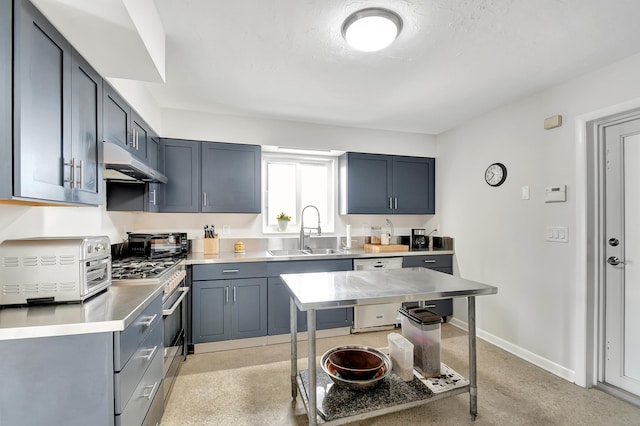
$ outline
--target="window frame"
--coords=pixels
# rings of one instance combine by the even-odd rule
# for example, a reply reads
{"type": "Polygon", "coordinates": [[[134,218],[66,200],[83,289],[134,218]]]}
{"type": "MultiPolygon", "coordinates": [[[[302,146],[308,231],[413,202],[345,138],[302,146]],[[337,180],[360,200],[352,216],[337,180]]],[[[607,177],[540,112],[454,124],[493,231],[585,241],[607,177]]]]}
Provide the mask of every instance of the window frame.
{"type": "MultiPolygon", "coordinates": [[[[327,217],[321,217],[322,233],[334,233],[337,210],[337,203],[338,157],[330,155],[321,155],[295,154],[276,152],[263,152],[262,159],[262,181],[263,199],[262,213],[263,211],[262,230],[264,234],[274,234],[287,235],[298,234],[300,230],[298,222],[295,226],[289,226],[286,231],[279,231],[277,224],[273,225],[269,224],[270,215],[275,217],[277,213],[269,212],[269,191],[268,172],[269,164],[276,163],[274,164],[294,163],[298,168],[300,164],[312,164],[325,166],[328,171],[328,179],[327,186],[328,190],[327,199],[328,212],[327,217]]],[[[286,213],[297,218],[303,207],[302,202],[299,171],[296,174],[296,212],[286,212],[286,213]]]]}

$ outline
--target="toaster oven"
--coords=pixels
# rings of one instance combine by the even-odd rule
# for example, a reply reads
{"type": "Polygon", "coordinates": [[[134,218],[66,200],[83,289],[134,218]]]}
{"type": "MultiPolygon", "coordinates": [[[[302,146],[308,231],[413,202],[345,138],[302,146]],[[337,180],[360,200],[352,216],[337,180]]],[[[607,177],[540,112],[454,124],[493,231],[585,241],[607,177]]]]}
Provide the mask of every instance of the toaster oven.
{"type": "Polygon", "coordinates": [[[109,238],[105,236],[89,237],[58,237],[5,240],[0,246],[0,306],[12,305],[69,302],[80,302],[107,289],[111,282],[111,259],[109,238]]]}

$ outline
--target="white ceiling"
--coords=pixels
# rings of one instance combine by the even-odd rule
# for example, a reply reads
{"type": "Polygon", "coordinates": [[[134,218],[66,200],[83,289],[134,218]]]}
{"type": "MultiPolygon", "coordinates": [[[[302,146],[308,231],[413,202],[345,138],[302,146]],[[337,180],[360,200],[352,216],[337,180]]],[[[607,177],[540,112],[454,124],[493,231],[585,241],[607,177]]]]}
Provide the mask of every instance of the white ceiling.
{"type": "MultiPolygon", "coordinates": [[[[438,134],[498,106],[549,87],[640,52],[640,0],[232,0],[154,0],[166,37],[166,82],[145,82],[161,107],[379,129],[438,134]],[[354,11],[370,6],[382,6],[396,11],[404,19],[404,28],[395,43],[383,51],[372,53],[357,52],[347,46],[340,33],[343,20],[354,11]]],[[[57,0],[68,5],[73,0],[57,0]]]]}

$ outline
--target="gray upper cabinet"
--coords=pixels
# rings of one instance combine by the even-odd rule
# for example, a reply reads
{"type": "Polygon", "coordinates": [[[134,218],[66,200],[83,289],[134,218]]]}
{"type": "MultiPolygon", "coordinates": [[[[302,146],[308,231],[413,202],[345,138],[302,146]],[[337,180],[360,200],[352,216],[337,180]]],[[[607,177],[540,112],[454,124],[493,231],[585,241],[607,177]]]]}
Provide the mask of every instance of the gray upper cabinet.
{"type": "Polygon", "coordinates": [[[435,159],[424,157],[414,157],[359,153],[346,153],[339,158],[339,178],[340,182],[339,207],[340,214],[435,214],[435,159]]]}
{"type": "Polygon", "coordinates": [[[131,111],[130,107],[126,102],[110,85],[105,82],[103,86],[104,88],[103,96],[104,108],[104,140],[110,142],[118,144],[127,149],[130,149],[131,115],[131,111]]]}
{"type": "Polygon", "coordinates": [[[101,204],[103,196],[103,171],[102,156],[100,146],[102,142],[102,77],[74,50],[72,56],[72,131],[71,135],[72,143],[72,159],[74,170],[72,174],[73,181],[74,201],[86,204],[101,204]]]}
{"type": "Polygon", "coordinates": [[[160,139],[160,155],[161,169],[168,178],[168,183],[163,186],[162,200],[160,204],[160,212],[206,212],[229,213],[259,213],[261,209],[261,146],[168,139],[160,139]]]}
{"type": "MultiPolygon", "coordinates": [[[[2,37],[1,54],[5,59],[13,57],[13,61],[2,61],[1,87],[5,92],[13,74],[13,94],[2,98],[2,120],[12,126],[2,126],[3,132],[13,128],[13,137],[2,138],[0,152],[3,161],[1,175],[0,196],[5,199],[23,199],[29,201],[47,201],[68,203],[101,204],[101,181],[99,140],[101,128],[100,94],[103,80],[84,61],[64,38],[31,3],[26,1],[15,1],[13,31],[11,35],[11,13],[3,13],[2,37]],[[13,69],[7,68],[7,63],[13,64],[13,69]]],[[[12,12],[11,2],[3,0],[3,11],[12,12]]]]}
{"type": "Polygon", "coordinates": [[[202,142],[202,159],[201,163],[203,202],[201,212],[234,213],[261,213],[261,147],[253,145],[202,142]]]}
{"type": "Polygon", "coordinates": [[[169,139],[160,139],[160,168],[169,181],[158,190],[163,193],[159,211],[166,212],[198,212],[200,208],[200,142],[169,139]]]}

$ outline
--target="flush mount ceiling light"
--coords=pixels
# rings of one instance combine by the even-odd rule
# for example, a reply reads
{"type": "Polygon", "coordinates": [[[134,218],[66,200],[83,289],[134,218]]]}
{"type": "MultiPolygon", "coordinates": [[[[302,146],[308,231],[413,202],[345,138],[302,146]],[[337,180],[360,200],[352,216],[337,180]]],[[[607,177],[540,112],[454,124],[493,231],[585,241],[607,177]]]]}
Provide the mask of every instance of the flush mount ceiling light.
{"type": "Polygon", "coordinates": [[[388,46],[396,39],[402,28],[402,20],[399,15],[387,9],[379,8],[366,8],[351,14],[344,22],[342,28],[342,35],[349,45],[358,50],[368,52],[378,51],[388,46]]]}

